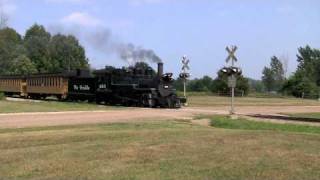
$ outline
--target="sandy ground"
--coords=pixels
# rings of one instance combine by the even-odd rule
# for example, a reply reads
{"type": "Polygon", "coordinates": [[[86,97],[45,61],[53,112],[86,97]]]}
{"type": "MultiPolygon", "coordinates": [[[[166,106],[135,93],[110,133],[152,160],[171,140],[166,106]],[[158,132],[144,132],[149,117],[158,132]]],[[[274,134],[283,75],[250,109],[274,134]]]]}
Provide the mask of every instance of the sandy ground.
{"type": "MultiPolygon", "coordinates": [[[[186,107],[178,110],[162,109],[154,109],[132,108],[117,110],[86,112],[61,112],[39,113],[29,113],[7,114],[0,114],[0,128],[18,128],[31,127],[48,126],[71,125],[103,123],[127,122],[131,122],[153,120],[189,119],[190,120],[195,116],[201,114],[222,114],[220,115],[228,114],[229,108],[227,107],[186,107]]],[[[297,113],[320,112],[320,106],[278,106],[280,107],[272,106],[259,106],[255,107],[249,106],[243,106],[236,109],[238,115],[247,116],[260,114],[265,115],[278,115],[282,113],[297,113]]],[[[319,125],[319,123],[306,123],[309,124],[319,125]]],[[[287,122],[290,123],[300,123],[298,122],[287,122]]]]}

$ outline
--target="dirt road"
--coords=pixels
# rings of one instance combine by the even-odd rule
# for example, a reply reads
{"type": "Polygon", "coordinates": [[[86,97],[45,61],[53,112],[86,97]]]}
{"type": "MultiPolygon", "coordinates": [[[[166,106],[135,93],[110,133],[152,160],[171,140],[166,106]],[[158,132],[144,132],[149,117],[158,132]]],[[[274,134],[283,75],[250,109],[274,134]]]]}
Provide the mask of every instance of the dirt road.
{"type": "MultiPolygon", "coordinates": [[[[196,115],[201,114],[228,114],[228,107],[209,107],[205,108],[187,107],[178,110],[160,109],[150,109],[132,108],[117,110],[86,112],[63,112],[41,113],[30,113],[8,114],[0,114],[0,128],[18,128],[31,127],[48,126],[69,125],[88,124],[103,123],[126,122],[131,122],[151,120],[187,119],[190,119],[196,115]]],[[[297,106],[265,107],[267,106],[249,107],[244,106],[236,108],[239,115],[253,115],[257,114],[270,115],[276,115],[282,113],[297,113],[316,112],[320,112],[320,106],[297,106]]]]}

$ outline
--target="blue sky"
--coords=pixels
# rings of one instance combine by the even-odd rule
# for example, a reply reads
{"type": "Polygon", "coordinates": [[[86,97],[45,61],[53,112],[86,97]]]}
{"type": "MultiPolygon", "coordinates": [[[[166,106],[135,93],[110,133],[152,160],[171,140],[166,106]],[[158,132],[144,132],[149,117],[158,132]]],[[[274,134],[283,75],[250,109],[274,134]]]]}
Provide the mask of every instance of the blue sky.
{"type": "MultiPolygon", "coordinates": [[[[239,48],[237,55],[239,59],[238,63],[242,68],[246,76],[259,79],[264,66],[269,64],[271,56],[275,55],[289,60],[289,74],[296,69],[296,60],[297,48],[308,44],[315,48],[320,48],[320,0],[314,0],[189,0],[2,0],[2,10],[8,14],[10,18],[9,24],[23,34],[28,27],[35,23],[42,24],[51,30],[55,27],[72,27],[87,33],[93,32],[99,29],[107,29],[111,31],[114,40],[133,44],[154,50],[164,61],[166,70],[176,74],[180,72],[182,55],[188,55],[191,61],[191,74],[195,77],[200,77],[204,75],[215,77],[218,69],[225,65],[226,54],[225,46],[236,44],[239,48]]],[[[99,51],[81,38],[81,42],[86,48],[93,67],[100,68],[107,64],[118,66],[127,65],[113,54],[99,51]]]]}

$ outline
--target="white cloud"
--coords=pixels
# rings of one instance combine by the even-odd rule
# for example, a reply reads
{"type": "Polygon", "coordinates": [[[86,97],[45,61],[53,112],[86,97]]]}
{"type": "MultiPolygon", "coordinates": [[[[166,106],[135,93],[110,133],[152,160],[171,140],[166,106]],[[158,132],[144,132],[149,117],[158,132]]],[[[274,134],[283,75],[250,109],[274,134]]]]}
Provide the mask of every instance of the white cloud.
{"type": "Polygon", "coordinates": [[[61,22],[64,23],[75,25],[83,26],[88,27],[92,27],[101,26],[103,24],[101,20],[88,14],[89,13],[79,12],[75,12],[71,14],[63,18],[62,18],[61,22]]]}

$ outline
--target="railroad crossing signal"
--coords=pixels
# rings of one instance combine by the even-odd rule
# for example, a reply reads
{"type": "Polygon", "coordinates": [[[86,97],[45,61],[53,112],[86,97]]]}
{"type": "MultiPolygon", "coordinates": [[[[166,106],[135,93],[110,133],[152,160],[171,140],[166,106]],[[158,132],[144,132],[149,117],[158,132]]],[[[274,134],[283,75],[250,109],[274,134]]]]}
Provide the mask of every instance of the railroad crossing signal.
{"type": "MultiPolygon", "coordinates": [[[[189,65],[190,61],[187,57],[188,56],[183,56],[182,59],[182,72],[181,72],[179,77],[185,81],[183,81],[184,83],[184,97],[186,97],[187,96],[186,91],[186,86],[187,80],[190,76],[190,73],[186,72],[189,70],[190,70],[190,69],[189,65]]],[[[188,103],[184,104],[187,105],[187,104],[188,103]]]]}
{"type": "Polygon", "coordinates": [[[231,60],[231,66],[227,67],[225,67],[222,69],[220,71],[228,76],[228,87],[231,88],[231,105],[230,114],[234,114],[235,113],[234,106],[234,102],[235,90],[237,83],[237,79],[236,77],[241,75],[242,74],[242,70],[240,68],[236,67],[235,66],[235,62],[239,61],[235,55],[236,50],[237,52],[238,47],[236,46],[232,46],[229,48],[230,47],[226,47],[226,50],[229,54],[226,60],[226,61],[228,64],[231,60]]]}
{"type": "Polygon", "coordinates": [[[236,46],[232,46],[229,48],[230,47],[226,47],[226,51],[230,54],[229,55],[226,60],[227,64],[231,59],[232,63],[233,63],[238,61],[237,57],[235,55],[236,50],[237,52],[238,47],[236,46]]]}
{"type": "Polygon", "coordinates": [[[189,65],[190,61],[187,57],[188,56],[183,56],[182,61],[183,66],[182,67],[183,72],[186,73],[187,70],[191,70],[190,69],[189,65]]]}

